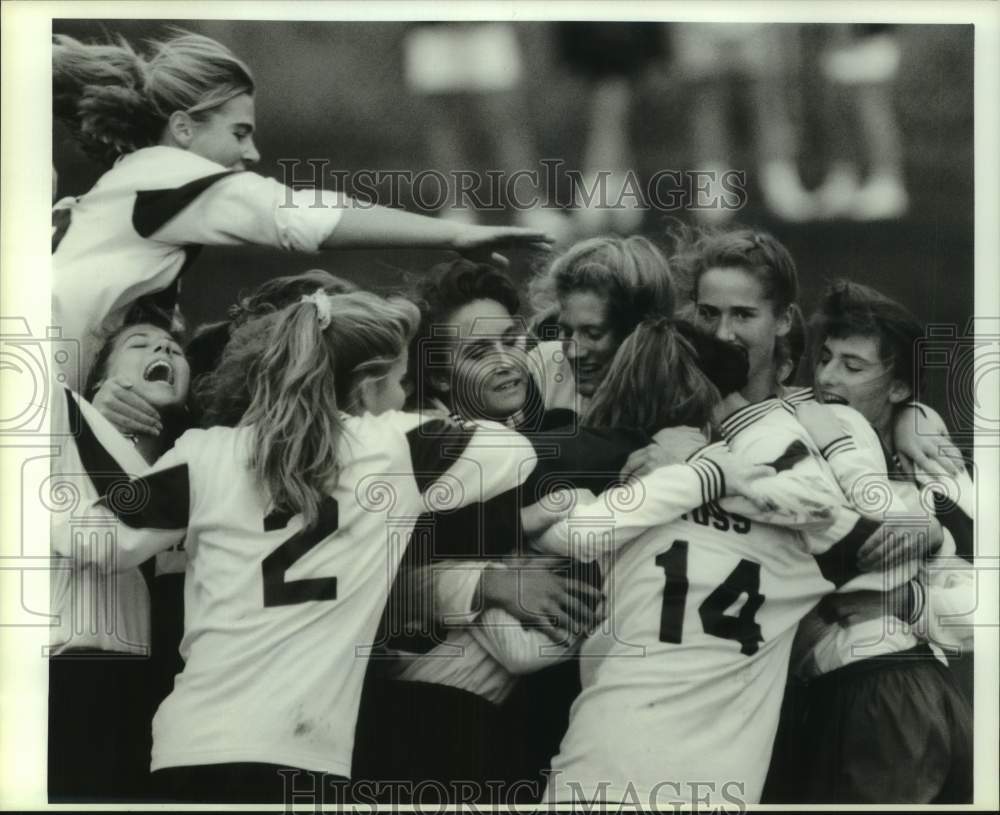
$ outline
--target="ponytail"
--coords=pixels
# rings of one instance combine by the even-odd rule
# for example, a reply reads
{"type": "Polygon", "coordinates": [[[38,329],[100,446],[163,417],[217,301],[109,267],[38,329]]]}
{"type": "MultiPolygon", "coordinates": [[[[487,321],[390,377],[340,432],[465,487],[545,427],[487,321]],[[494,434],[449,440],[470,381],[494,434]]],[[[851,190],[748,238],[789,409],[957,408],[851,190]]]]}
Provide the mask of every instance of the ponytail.
{"type": "Polygon", "coordinates": [[[345,429],[342,412],[354,409],[358,386],[364,378],[384,375],[404,351],[419,322],[419,311],[409,301],[387,300],[365,291],[331,296],[319,291],[280,311],[249,321],[235,330],[217,370],[203,378],[198,387],[209,424],[240,414],[237,424],[252,428],[250,466],[277,510],[303,514],[307,526],[315,521],[321,500],[335,487],[339,469],[337,453],[345,429]]]}
{"type": "Polygon", "coordinates": [[[696,349],[671,320],[662,317],[643,321],[621,345],[609,368],[609,372],[597,390],[583,420],[585,425],[642,429],[650,435],[665,427],[682,426],[705,427],[710,423],[713,411],[721,400],[719,390],[700,368],[696,349]]]}
{"type": "Polygon", "coordinates": [[[151,42],[152,54],[147,60],[122,37],[109,44],[85,44],[65,35],[55,35],[53,49],[53,94],[54,116],[65,122],[85,152],[100,163],[110,165],[120,156],[159,142],[170,115],[176,111],[185,111],[197,120],[238,95],[254,93],[254,82],[248,67],[221,44],[205,36],[179,31],[170,40],[151,42]]]}

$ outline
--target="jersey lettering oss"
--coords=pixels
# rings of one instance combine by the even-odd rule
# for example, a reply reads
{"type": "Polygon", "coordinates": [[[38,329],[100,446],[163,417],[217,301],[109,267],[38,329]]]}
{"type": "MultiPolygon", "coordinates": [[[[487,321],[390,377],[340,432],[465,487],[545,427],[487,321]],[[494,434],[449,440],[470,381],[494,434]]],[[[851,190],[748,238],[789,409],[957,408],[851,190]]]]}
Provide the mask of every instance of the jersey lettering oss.
{"type": "Polygon", "coordinates": [[[730,531],[739,534],[747,534],[751,528],[751,523],[749,519],[741,515],[727,513],[714,503],[709,503],[681,516],[685,520],[726,532],[730,531]]]}

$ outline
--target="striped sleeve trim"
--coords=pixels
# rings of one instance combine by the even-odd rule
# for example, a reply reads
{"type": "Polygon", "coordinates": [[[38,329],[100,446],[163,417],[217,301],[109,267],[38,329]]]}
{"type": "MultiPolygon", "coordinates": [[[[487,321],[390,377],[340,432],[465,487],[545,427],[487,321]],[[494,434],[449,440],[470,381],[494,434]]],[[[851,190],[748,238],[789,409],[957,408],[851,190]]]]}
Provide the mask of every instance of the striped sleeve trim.
{"type": "Polygon", "coordinates": [[[815,399],[813,388],[807,387],[792,392],[783,397],[784,401],[792,405],[803,403],[801,402],[811,401],[815,399]]]}
{"type": "Polygon", "coordinates": [[[720,431],[727,442],[731,442],[738,434],[775,410],[783,409],[782,400],[771,398],[759,403],[748,405],[738,410],[725,419],[720,425],[720,431]]]}
{"type": "Polygon", "coordinates": [[[707,504],[721,498],[725,493],[725,482],[722,469],[717,463],[706,458],[701,458],[688,464],[698,475],[701,488],[702,504],[707,504]]]}
{"type": "Polygon", "coordinates": [[[858,450],[856,444],[851,436],[845,435],[830,442],[821,449],[821,455],[828,460],[837,455],[846,452],[858,450]]]}

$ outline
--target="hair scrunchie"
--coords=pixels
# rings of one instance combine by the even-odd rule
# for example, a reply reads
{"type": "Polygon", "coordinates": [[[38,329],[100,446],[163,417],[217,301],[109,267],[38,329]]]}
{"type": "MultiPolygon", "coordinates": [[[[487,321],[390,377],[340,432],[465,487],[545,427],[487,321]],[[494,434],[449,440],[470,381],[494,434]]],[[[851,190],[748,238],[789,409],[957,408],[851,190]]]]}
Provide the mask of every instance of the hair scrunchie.
{"type": "Polygon", "coordinates": [[[332,306],[329,295],[322,289],[318,289],[317,291],[311,294],[301,296],[300,303],[311,303],[316,307],[318,323],[321,331],[325,331],[332,321],[332,306]]]}

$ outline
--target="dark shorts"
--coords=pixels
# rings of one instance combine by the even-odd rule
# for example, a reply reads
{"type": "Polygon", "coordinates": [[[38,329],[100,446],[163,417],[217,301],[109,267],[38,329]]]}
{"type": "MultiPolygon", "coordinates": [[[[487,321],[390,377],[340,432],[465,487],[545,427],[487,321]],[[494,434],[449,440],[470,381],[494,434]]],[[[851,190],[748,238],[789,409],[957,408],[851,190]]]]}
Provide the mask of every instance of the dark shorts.
{"type": "Polygon", "coordinates": [[[90,649],[76,649],[49,659],[48,774],[48,794],[50,803],[76,803],[131,802],[149,800],[149,772],[151,745],[152,702],[149,691],[152,661],[147,657],[90,649]]]}
{"type": "Polygon", "coordinates": [[[951,671],[939,662],[924,644],[900,654],[863,660],[819,678],[786,696],[785,732],[779,734],[769,788],[782,787],[782,799],[801,803],[902,804],[969,803],[972,799],[972,712],[951,671]]]}
{"type": "Polygon", "coordinates": [[[500,707],[473,693],[444,685],[370,677],[364,690],[356,735],[353,768],[354,786],[364,785],[365,793],[383,803],[436,805],[445,800],[502,804],[511,778],[510,730],[500,707]]]}
{"type": "Polygon", "coordinates": [[[165,802],[188,803],[278,803],[309,807],[319,811],[317,804],[337,805],[344,802],[344,790],[349,782],[341,776],[266,763],[223,763],[217,764],[165,768],[152,773],[156,800],[165,802]]]}

